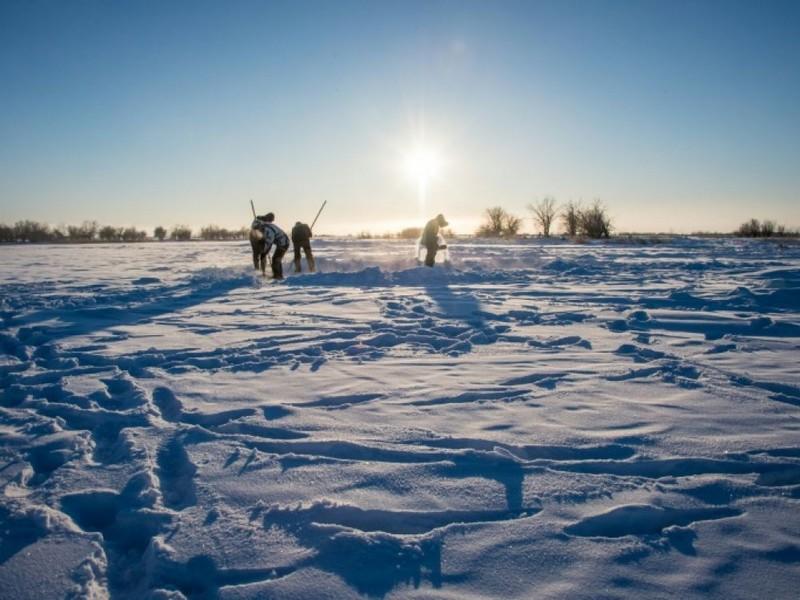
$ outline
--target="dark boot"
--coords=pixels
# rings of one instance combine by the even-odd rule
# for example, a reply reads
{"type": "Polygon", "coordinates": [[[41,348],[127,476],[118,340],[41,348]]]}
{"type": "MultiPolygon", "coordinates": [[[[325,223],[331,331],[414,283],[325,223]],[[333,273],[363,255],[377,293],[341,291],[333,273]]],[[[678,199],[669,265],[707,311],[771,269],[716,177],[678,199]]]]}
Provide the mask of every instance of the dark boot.
{"type": "Polygon", "coordinates": [[[437,247],[433,246],[428,246],[426,249],[427,251],[425,259],[425,265],[429,267],[433,267],[435,263],[435,259],[438,249],[437,247]]]}
{"type": "Polygon", "coordinates": [[[283,279],[282,258],[286,252],[286,248],[281,248],[277,247],[274,251],[271,264],[273,275],[273,279],[283,279]]]}

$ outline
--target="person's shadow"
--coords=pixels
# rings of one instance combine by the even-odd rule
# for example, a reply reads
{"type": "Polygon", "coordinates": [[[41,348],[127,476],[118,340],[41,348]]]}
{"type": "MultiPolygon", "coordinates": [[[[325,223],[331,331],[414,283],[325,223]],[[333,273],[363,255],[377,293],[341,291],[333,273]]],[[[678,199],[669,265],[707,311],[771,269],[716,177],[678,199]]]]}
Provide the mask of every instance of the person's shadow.
{"type": "Polygon", "coordinates": [[[471,292],[459,289],[458,293],[454,292],[446,282],[431,282],[424,285],[425,292],[435,303],[439,316],[446,319],[459,320],[479,328],[485,326],[485,313],[476,297],[471,292]]]}
{"type": "Polygon", "coordinates": [[[20,339],[29,345],[37,346],[55,342],[68,336],[89,335],[110,327],[129,326],[153,321],[166,314],[178,312],[223,296],[237,288],[252,285],[252,276],[243,273],[227,277],[202,276],[202,272],[186,282],[150,288],[140,286],[128,291],[97,294],[95,303],[69,310],[61,308],[41,308],[31,313],[7,316],[5,325],[21,327],[20,339]],[[57,320],[56,325],[48,322],[57,320]]]}

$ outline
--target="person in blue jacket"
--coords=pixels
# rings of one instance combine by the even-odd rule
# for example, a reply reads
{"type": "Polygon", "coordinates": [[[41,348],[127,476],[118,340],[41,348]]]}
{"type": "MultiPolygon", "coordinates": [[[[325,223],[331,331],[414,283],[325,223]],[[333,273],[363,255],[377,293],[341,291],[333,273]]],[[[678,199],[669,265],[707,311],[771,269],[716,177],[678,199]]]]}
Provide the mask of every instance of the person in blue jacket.
{"type": "Polygon", "coordinates": [[[262,275],[266,276],[266,256],[274,243],[275,250],[272,256],[271,263],[273,278],[278,280],[283,279],[282,259],[289,247],[289,238],[285,232],[274,223],[274,214],[270,212],[265,215],[256,217],[251,226],[250,239],[255,269],[261,269],[262,275]]]}

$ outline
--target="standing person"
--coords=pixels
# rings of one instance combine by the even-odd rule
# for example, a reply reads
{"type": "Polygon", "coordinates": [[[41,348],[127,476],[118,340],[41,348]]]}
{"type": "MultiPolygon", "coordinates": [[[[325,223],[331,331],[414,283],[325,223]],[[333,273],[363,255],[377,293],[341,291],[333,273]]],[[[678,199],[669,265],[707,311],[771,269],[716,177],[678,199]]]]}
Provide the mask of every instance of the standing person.
{"type": "Polygon", "coordinates": [[[315,271],[315,260],[311,249],[310,240],[312,236],[311,228],[307,225],[298,221],[292,229],[291,236],[294,253],[294,270],[296,273],[301,272],[301,249],[304,251],[310,273],[315,271]]]}
{"type": "Polygon", "coordinates": [[[271,264],[273,279],[283,280],[282,259],[289,247],[289,238],[281,228],[274,224],[274,214],[270,212],[260,217],[256,217],[251,227],[251,245],[253,249],[253,257],[254,263],[258,269],[257,257],[259,258],[262,275],[265,275],[266,256],[273,244],[276,246],[272,257],[271,264]],[[254,242],[254,238],[260,237],[254,231],[260,232],[262,238],[258,244],[254,242]]]}
{"type": "Polygon", "coordinates": [[[434,218],[430,220],[426,225],[422,234],[421,243],[426,249],[425,265],[429,267],[433,267],[435,262],[435,258],[438,250],[444,248],[440,248],[439,239],[439,231],[441,227],[445,227],[449,224],[441,213],[434,218]]]}

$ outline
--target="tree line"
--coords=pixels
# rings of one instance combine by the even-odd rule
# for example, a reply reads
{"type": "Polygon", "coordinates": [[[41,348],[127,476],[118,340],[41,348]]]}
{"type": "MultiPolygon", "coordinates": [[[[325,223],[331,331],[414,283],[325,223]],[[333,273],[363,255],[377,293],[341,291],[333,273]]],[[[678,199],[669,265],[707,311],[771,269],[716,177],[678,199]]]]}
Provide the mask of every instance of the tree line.
{"type": "MultiPolygon", "coordinates": [[[[248,238],[250,228],[228,229],[214,225],[203,226],[197,233],[187,226],[176,225],[169,229],[162,226],[155,227],[150,237],[145,230],[129,227],[101,226],[95,221],[85,221],[79,225],[51,227],[47,224],[24,219],[10,226],[0,223],[0,243],[27,242],[31,243],[52,242],[76,243],[97,242],[124,242],[129,243],[156,240],[188,241],[195,239],[213,241],[243,240],[248,238]]],[[[579,202],[571,201],[559,206],[551,196],[527,206],[537,231],[546,238],[554,235],[557,224],[561,223],[561,234],[571,237],[608,238],[613,230],[611,219],[604,205],[598,199],[586,206],[579,202]]],[[[508,212],[502,207],[497,206],[486,209],[483,222],[474,234],[479,237],[510,238],[517,236],[523,224],[523,219],[508,212]]],[[[761,221],[754,218],[745,222],[731,235],[743,237],[800,237],[800,230],[792,230],[769,219],[761,221]]],[[[418,239],[423,231],[418,227],[409,227],[395,234],[373,235],[368,232],[361,232],[356,236],[361,239],[381,238],[418,239]]],[[[453,236],[453,231],[444,232],[446,237],[453,236]]]]}
{"type": "MultiPolygon", "coordinates": [[[[597,238],[609,238],[613,229],[612,221],[606,208],[599,199],[587,205],[572,200],[559,206],[554,198],[549,196],[528,205],[528,209],[537,231],[544,237],[551,237],[557,224],[561,223],[561,234],[571,237],[597,238]]],[[[521,218],[514,216],[499,206],[485,210],[484,221],[476,232],[478,237],[498,237],[511,238],[518,234],[523,222],[521,218]]],[[[800,230],[792,230],[769,219],[761,221],[754,218],[747,221],[729,235],[744,237],[800,237],[800,230]]]]}
{"type": "MultiPolygon", "coordinates": [[[[603,203],[599,199],[586,206],[579,202],[571,201],[559,207],[553,197],[546,197],[527,206],[534,224],[544,237],[550,237],[557,222],[561,221],[563,234],[571,237],[608,238],[612,230],[612,221],[603,203]]],[[[487,209],[484,214],[484,221],[475,233],[480,237],[502,237],[509,238],[517,235],[523,224],[523,219],[509,213],[500,206],[487,209]]]]}
{"type": "Polygon", "coordinates": [[[760,221],[754,217],[741,225],[735,233],[735,235],[742,237],[795,237],[800,236],[800,230],[789,230],[786,226],[778,224],[772,220],[766,220],[760,221]]]}
{"type": "Polygon", "coordinates": [[[228,229],[214,225],[209,225],[201,228],[196,237],[191,228],[181,225],[177,225],[168,230],[162,226],[155,227],[150,237],[146,230],[129,227],[101,226],[95,221],[85,221],[79,225],[73,225],[52,227],[47,224],[29,220],[21,220],[12,225],[0,224],[0,243],[15,243],[26,242],[30,243],[53,242],[59,243],[116,242],[142,242],[150,240],[159,240],[187,241],[192,239],[209,240],[245,240],[249,234],[249,226],[238,229],[228,229]]]}

